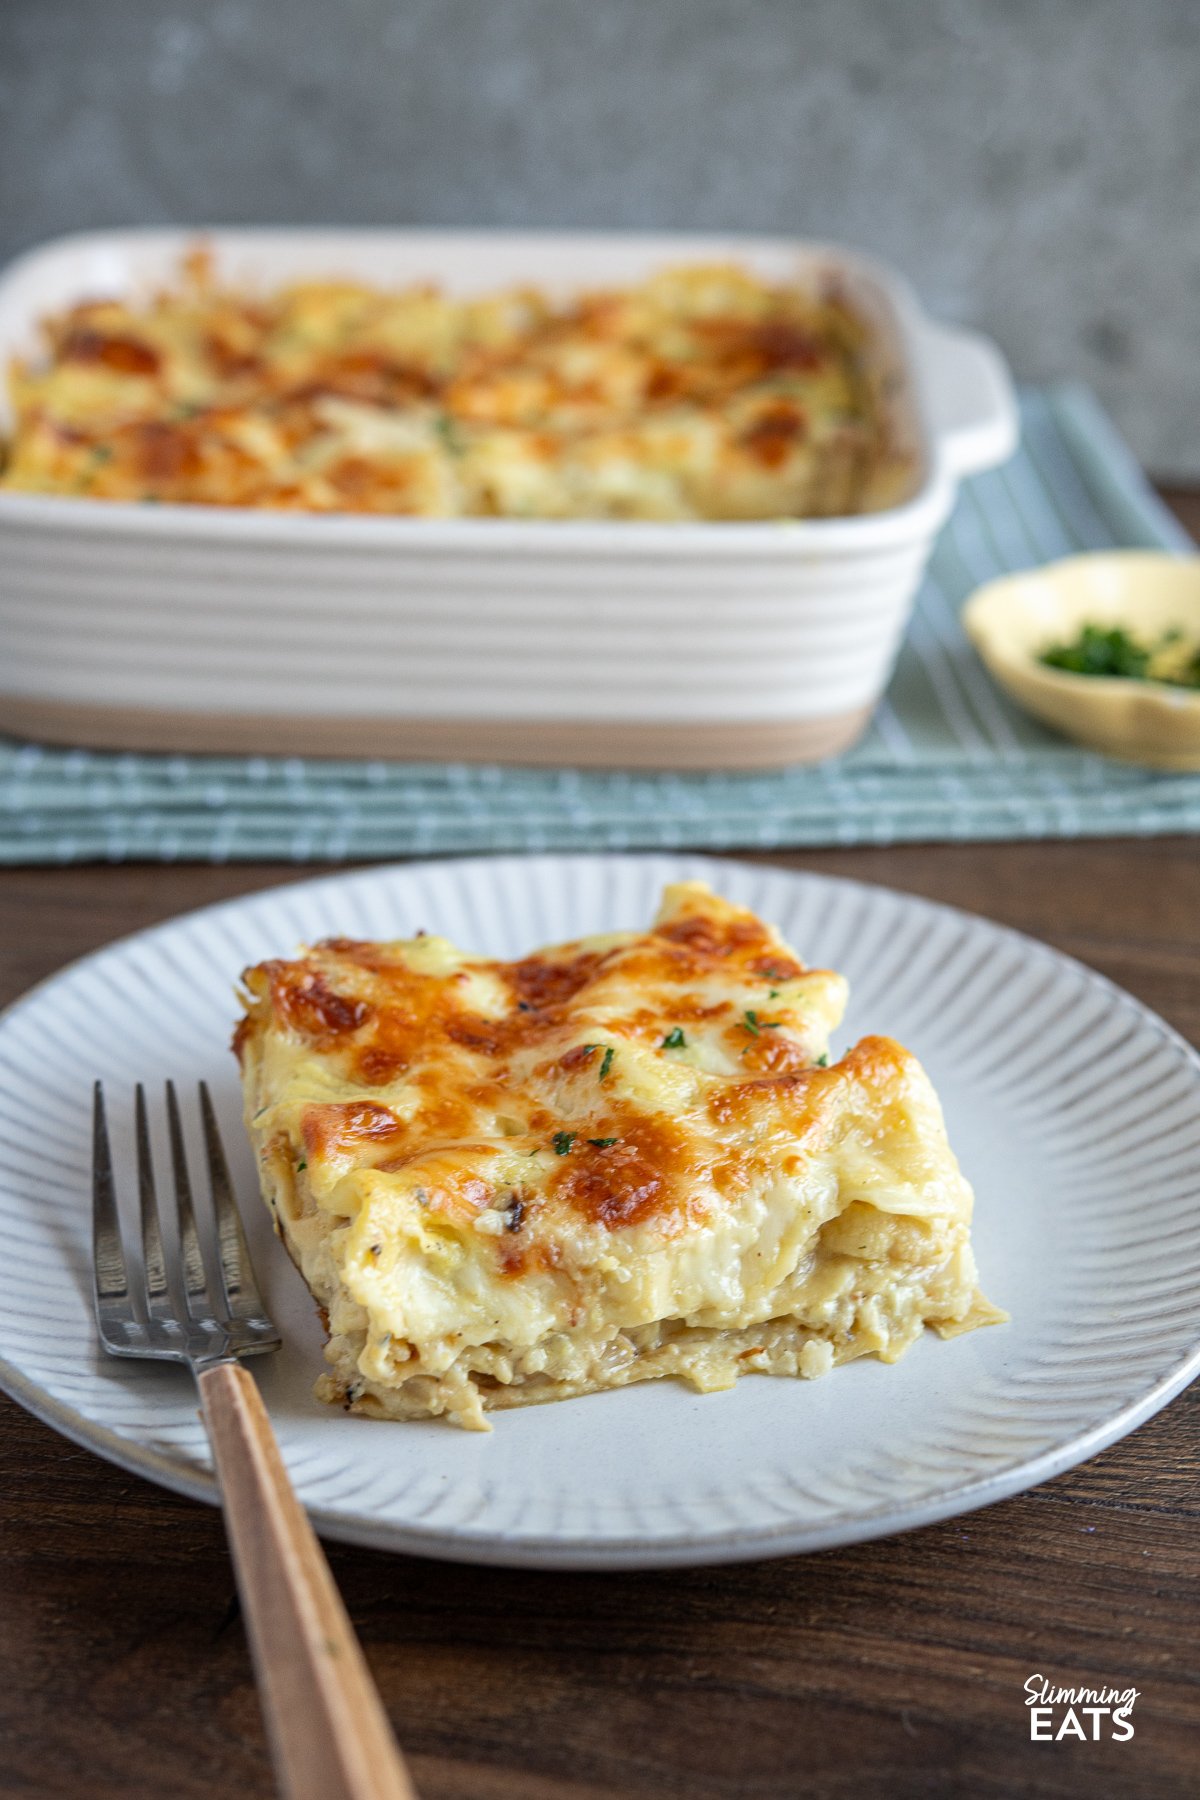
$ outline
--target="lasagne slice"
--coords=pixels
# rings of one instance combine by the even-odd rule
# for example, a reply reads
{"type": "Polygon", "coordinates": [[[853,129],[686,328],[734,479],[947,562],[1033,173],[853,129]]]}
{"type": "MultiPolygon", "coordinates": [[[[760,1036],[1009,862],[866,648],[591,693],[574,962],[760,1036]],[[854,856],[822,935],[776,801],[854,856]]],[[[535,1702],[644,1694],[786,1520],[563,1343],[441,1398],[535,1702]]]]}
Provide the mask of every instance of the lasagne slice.
{"type": "Polygon", "coordinates": [[[867,1037],[831,1064],[828,1037],[843,1013],[847,988],[839,974],[805,967],[773,929],[695,882],[668,887],[654,927],[587,938],[506,963],[468,955],[438,935],[387,943],[328,940],[290,961],[269,961],[245,972],[246,1011],[234,1038],[244,1077],[246,1120],[277,1229],[322,1309],[330,1333],[321,1396],[365,1415],[409,1419],[440,1414],[478,1430],[490,1409],[556,1399],[664,1376],[683,1376],[701,1391],[730,1387],[746,1371],[812,1377],[863,1354],[895,1361],[928,1325],[946,1335],[1002,1316],[980,1299],[969,1236],[972,1196],[947,1143],[938,1099],[917,1060],[888,1038],[867,1037]]]}

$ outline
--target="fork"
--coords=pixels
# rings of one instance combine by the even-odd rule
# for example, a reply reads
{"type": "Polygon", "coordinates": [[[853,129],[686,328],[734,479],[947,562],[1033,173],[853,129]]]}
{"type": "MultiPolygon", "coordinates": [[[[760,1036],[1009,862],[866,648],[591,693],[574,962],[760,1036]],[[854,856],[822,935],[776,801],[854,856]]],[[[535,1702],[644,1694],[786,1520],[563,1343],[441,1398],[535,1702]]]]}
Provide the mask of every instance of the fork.
{"type": "Polygon", "coordinates": [[[223,1504],[225,1521],[278,1783],[287,1800],[416,1800],[416,1793],[316,1536],[291,1486],[265,1407],[240,1358],[279,1348],[281,1340],[258,1291],[207,1084],[200,1083],[199,1100],[218,1267],[207,1267],[199,1236],[179,1104],[173,1082],[166,1082],[166,1109],[177,1223],[174,1243],[161,1231],[145,1092],[136,1086],[135,1123],[141,1254],[127,1260],[122,1239],[102,1084],[94,1088],[93,1165],[95,1308],[101,1343],[110,1354],[187,1363],[196,1379],[223,1504]]]}

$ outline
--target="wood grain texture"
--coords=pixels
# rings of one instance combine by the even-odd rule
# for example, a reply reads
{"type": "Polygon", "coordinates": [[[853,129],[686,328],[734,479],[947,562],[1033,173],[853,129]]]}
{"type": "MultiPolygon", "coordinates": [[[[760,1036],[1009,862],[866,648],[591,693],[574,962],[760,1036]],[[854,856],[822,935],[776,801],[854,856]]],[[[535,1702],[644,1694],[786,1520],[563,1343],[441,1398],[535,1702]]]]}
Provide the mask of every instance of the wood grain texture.
{"type": "MultiPolygon", "coordinates": [[[[1133,1435],[1080,1469],[989,1510],[882,1543],[760,1565],[662,1574],[544,1574],[454,1567],[331,1545],[329,1561],[425,1800],[952,1800],[1192,1799],[1200,1787],[1200,1383],[1133,1435]],[[1031,1743],[1022,1683],[1035,1672],[1063,1685],[1136,1685],[1133,1741],[1031,1743]]],[[[0,1397],[0,1795],[27,1800],[270,1800],[272,1775],[218,1514],[107,1466],[0,1397]]],[[[983,914],[1047,940],[1129,988],[1200,1045],[1200,845],[1194,839],[853,849],[765,859],[897,886],[983,914]]],[[[0,874],[0,1003],[85,951],[185,909],[307,873],[274,866],[14,870],[0,874]]],[[[1200,529],[1200,495],[1169,495],[1193,530],[1200,529]]]]}
{"type": "Polygon", "coordinates": [[[417,1800],[342,1602],[312,1528],[293,1491],[268,1416],[251,1374],[238,1363],[221,1363],[198,1373],[200,1399],[222,1490],[224,1515],[277,1778],[286,1800],[417,1800]]]}

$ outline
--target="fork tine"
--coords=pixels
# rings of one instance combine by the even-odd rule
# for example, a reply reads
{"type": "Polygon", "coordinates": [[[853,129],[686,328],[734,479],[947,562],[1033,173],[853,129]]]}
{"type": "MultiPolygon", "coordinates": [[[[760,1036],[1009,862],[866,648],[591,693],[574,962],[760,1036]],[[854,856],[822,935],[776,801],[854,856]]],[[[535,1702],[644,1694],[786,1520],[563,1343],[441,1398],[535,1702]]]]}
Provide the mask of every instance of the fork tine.
{"type": "Polygon", "coordinates": [[[189,1311],[194,1318],[211,1317],[214,1309],[208,1290],[208,1282],[198,1237],[181,1120],[174,1082],[168,1079],[165,1086],[171,1156],[173,1169],[184,1285],[189,1311]]]}
{"type": "Polygon", "coordinates": [[[130,1321],[130,1291],[115,1195],[115,1187],[102,1084],[98,1080],[94,1085],[93,1124],[93,1262],[95,1309],[102,1338],[118,1337],[124,1340],[130,1321]]]}
{"type": "Polygon", "coordinates": [[[144,1086],[140,1082],[135,1089],[135,1122],[137,1175],[146,1309],[151,1319],[170,1319],[173,1311],[166,1272],[158,1210],[144,1086]]]}
{"type": "MultiPolygon", "coordinates": [[[[93,1124],[94,1250],[95,1310],[102,1344],[111,1354],[188,1362],[196,1373],[226,1359],[272,1351],[280,1346],[281,1336],[263,1306],[253,1277],[209,1096],[202,1088],[201,1106],[213,1194],[211,1224],[220,1219],[221,1268],[199,1238],[180,1107],[174,1083],[166,1082],[167,1124],[175,1188],[176,1228],[163,1219],[157,1195],[146,1094],[142,1083],[135,1089],[135,1139],[140,1222],[140,1259],[132,1237],[123,1245],[102,1086],[95,1083],[93,1124]],[[233,1303],[226,1305],[226,1281],[233,1303]]],[[[198,1196],[202,1207],[210,1204],[204,1189],[198,1196]]]]}
{"type": "Polygon", "coordinates": [[[258,1289],[248,1247],[236,1202],[208,1084],[201,1080],[199,1092],[203,1131],[222,1276],[230,1316],[236,1319],[267,1319],[266,1310],[258,1289]]]}

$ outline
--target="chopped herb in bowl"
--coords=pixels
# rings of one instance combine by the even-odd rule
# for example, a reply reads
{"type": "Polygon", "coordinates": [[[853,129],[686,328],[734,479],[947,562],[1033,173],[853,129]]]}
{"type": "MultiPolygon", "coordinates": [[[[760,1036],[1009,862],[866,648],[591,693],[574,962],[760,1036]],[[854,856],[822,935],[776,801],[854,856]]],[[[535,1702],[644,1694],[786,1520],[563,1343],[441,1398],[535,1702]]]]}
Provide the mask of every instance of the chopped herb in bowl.
{"type": "Polygon", "coordinates": [[[1141,641],[1123,628],[1085,624],[1075,639],[1043,650],[1038,659],[1043,665],[1074,674],[1112,678],[1155,681],[1179,687],[1200,689],[1200,646],[1189,644],[1180,630],[1169,631],[1151,643],[1141,641]]]}

